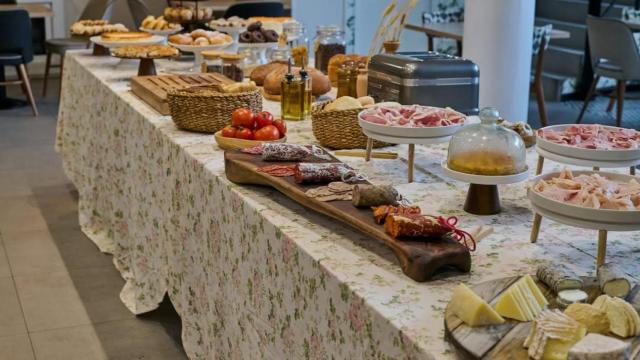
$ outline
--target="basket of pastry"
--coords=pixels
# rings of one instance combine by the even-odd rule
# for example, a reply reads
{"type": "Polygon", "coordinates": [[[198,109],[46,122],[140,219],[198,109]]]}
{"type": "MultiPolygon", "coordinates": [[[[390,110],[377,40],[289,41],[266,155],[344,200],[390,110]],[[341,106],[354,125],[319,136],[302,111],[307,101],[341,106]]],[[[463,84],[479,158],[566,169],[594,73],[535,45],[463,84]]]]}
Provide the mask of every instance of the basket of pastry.
{"type": "MultiPolygon", "coordinates": [[[[357,99],[349,96],[344,96],[332,101],[322,102],[313,106],[311,114],[312,122],[312,128],[315,138],[324,146],[334,149],[343,149],[366,148],[367,139],[358,123],[358,114],[366,107],[370,107],[374,105],[373,98],[366,96],[357,99]]],[[[382,142],[374,141],[374,147],[382,147],[388,145],[382,142]]]]}
{"type": "MultiPolygon", "coordinates": [[[[263,87],[263,94],[266,99],[276,101],[281,101],[281,83],[288,71],[287,63],[283,61],[275,61],[270,63],[258,66],[252,70],[249,78],[258,85],[263,87]]],[[[326,94],[331,90],[331,85],[327,76],[318,70],[311,68],[306,68],[307,71],[312,81],[312,95],[316,97],[326,94]]],[[[300,67],[293,67],[292,70],[295,76],[299,76],[300,67]]]]}
{"type": "Polygon", "coordinates": [[[241,108],[249,108],[254,114],[262,111],[262,96],[254,82],[247,83],[236,83],[221,85],[215,85],[195,86],[187,88],[171,90],[168,94],[168,102],[172,119],[178,128],[186,130],[209,133],[215,133],[225,127],[228,123],[234,110],[241,108]]]}
{"type": "Polygon", "coordinates": [[[213,14],[213,9],[209,7],[198,6],[197,8],[195,7],[176,6],[174,7],[166,7],[164,10],[163,15],[165,19],[171,22],[175,22],[183,24],[188,23],[207,21],[211,19],[213,14]]]}
{"type": "Polygon", "coordinates": [[[115,24],[110,24],[108,20],[81,20],[72,24],[70,28],[70,33],[75,36],[88,37],[98,35],[109,32],[127,32],[128,30],[124,25],[119,23],[115,24]]]}
{"type": "Polygon", "coordinates": [[[111,51],[112,56],[120,58],[135,59],[153,59],[175,57],[179,55],[179,51],[174,47],[167,45],[130,45],[116,48],[111,51]]]}

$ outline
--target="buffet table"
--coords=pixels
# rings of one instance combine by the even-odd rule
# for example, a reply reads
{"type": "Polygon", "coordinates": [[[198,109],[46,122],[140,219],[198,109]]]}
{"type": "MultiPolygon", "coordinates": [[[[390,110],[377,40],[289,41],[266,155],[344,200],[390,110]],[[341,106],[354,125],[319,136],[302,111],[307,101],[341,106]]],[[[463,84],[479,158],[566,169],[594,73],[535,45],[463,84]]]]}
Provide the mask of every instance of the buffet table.
{"type": "MultiPolygon", "coordinates": [[[[373,159],[369,164],[359,158],[340,158],[378,184],[394,184],[404,196],[430,213],[458,216],[464,229],[482,225],[493,225],[494,233],[481,241],[473,254],[471,274],[451,274],[427,283],[416,283],[402,273],[391,251],[360,233],[294,203],[273,189],[235,185],[225,178],[223,152],[217,146],[212,135],[178,131],[169,117],[160,115],[129,91],[128,80],[136,74],[137,63],[108,57],[95,57],[85,50],[67,53],[58,121],[57,150],[63,155],[65,171],[79,191],[79,216],[82,229],[101,251],[112,253],[114,264],[127,282],[119,297],[135,315],[153,310],[167,293],[182,320],[182,341],[189,358],[268,359],[301,358],[453,358],[454,350],[444,339],[443,322],[444,310],[453,288],[460,282],[473,284],[496,278],[534,272],[537,264],[552,260],[564,263],[580,274],[592,274],[595,267],[595,231],[571,228],[544,219],[538,244],[529,243],[532,216],[524,184],[500,185],[504,211],[494,216],[472,216],[462,211],[467,185],[446,178],[440,166],[447,153],[444,145],[415,148],[415,183],[406,184],[406,161],[373,159]]],[[[611,233],[607,259],[623,265],[629,274],[639,274],[640,232],[611,233]]],[[[314,142],[309,121],[289,123],[288,141],[295,143],[314,142]]],[[[158,61],[158,74],[189,69],[191,62],[158,61]]],[[[265,109],[279,114],[279,104],[266,101],[265,109]]],[[[529,169],[533,169],[537,157],[529,150],[529,169]]],[[[562,166],[549,161],[546,171],[562,166]]],[[[400,146],[384,149],[406,153],[400,146]]]]}

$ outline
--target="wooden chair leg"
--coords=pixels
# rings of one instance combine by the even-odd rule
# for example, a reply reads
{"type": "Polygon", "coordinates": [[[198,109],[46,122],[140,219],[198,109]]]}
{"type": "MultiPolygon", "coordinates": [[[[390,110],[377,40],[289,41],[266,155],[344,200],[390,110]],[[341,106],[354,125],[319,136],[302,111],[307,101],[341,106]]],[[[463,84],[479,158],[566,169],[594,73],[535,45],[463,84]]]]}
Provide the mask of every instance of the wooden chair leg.
{"type": "Polygon", "coordinates": [[[427,36],[427,41],[428,51],[434,51],[434,44],[433,37],[429,35],[425,35],[427,36]]]}
{"type": "Polygon", "coordinates": [[[24,63],[17,66],[18,73],[21,79],[24,91],[32,108],[33,114],[34,116],[38,116],[38,112],[36,104],[33,95],[28,75],[24,63]]]}
{"type": "Polygon", "coordinates": [[[46,95],[48,80],[51,65],[51,61],[52,53],[48,51],[47,50],[46,59],[45,70],[43,82],[43,86],[42,97],[46,97],[46,95]]]}
{"type": "Polygon", "coordinates": [[[462,55],[462,41],[458,41],[460,40],[456,41],[457,49],[457,55],[461,57],[462,55]]]}
{"type": "Polygon", "coordinates": [[[616,101],[616,91],[613,91],[610,95],[609,101],[606,110],[606,112],[611,112],[613,109],[614,105],[616,101]]]}
{"type": "Polygon", "coordinates": [[[620,127],[621,125],[623,113],[624,96],[625,90],[625,81],[623,80],[618,80],[617,85],[617,103],[616,122],[616,126],[620,127]]]}
{"type": "Polygon", "coordinates": [[[542,82],[539,80],[534,83],[534,87],[538,108],[541,125],[542,128],[548,126],[548,119],[546,110],[546,106],[544,98],[544,92],[542,82]]]}
{"type": "Polygon", "coordinates": [[[584,103],[581,110],[576,122],[578,124],[580,123],[587,108],[589,103],[595,92],[597,83],[600,77],[599,75],[594,76],[594,77],[589,90],[585,98],[584,103]]]}

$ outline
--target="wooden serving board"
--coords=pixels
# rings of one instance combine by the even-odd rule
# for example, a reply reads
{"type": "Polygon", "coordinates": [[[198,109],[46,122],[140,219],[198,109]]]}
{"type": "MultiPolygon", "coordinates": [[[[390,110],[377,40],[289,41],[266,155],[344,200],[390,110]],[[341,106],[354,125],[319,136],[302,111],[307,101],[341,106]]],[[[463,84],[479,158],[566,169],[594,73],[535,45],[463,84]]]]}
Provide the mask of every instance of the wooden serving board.
{"type": "MultiPolygon", "coordinates": [[[[461,358],[468,359],[499,360],[497,359],[525,360],[529,359],[527,350],[522,346],[531,328],[533,322],[521,322],[507,318],[505,323],[500,325],[472,327],[465,324],[447,307],[445,311],[445,336],[453,344],[461,358]]],[[[472,287],[473,291],[492,306],[496,303],[499,296],[512,284],[521,278],[516,276],[484,282],[472,287]]],[[[601,293],[596,278],[585,277],[583,280],[585,285],[583,290],[589,294],[588,303],[592,303],[601,293]]],[[[549,309],[557,308],[556,295],[543,283],[535,280],[549,302],[549,309]]],[[[636,285],[626,299],[637,309],[640,307],[640,286],[636,285]]],[[[636,337],[622,340],[632,342],[632,353],[637,355],[640,350],[640,335],[636,337]]]]}
{"type": "Polygon", "coordinates": [[[137,76],[132,78],[130,83],[132,92],[143,100],[162,115],[170,115],[169,106],[167,100],[167,93],[171,90],[193,86],[215,84],[224,84],[233,83],[234,81],[219,73],[200,73],[198,74],[172,75],[142,76],[137,76]]]}
{"type": "MultiPolygon", "coordinates": [[[[396,240],[385,233],[383,226],[375,223],[372,210],[368,208],[355,208],[350,201],[340,201],[322,202],[304,195],[308,189],[318,187],[322,184],[303,185],[295,183],[293,177],[276,177],[255,171],[258,167],[275,164],[272,162],[262,162],[260,155],[247,154],[237,150],[225,152],[225,169],[227,178],[234,183],[270,186],[302,205],[342,222],[359,230],[373,238],[386,244],[395,254],[404,273],[415,281],[422,282],[429,280],[433,275],[446,268],[454,268],[463,272],[470,272],[471,258],[469,252],[463,245],[448,237],[433,241],[410,241],[396,240]]],[[[287,165],[293,163],[279,162],[277,164],[287,165]]],[[[335,158],[330,162],[340,162],[335,158]]]]}

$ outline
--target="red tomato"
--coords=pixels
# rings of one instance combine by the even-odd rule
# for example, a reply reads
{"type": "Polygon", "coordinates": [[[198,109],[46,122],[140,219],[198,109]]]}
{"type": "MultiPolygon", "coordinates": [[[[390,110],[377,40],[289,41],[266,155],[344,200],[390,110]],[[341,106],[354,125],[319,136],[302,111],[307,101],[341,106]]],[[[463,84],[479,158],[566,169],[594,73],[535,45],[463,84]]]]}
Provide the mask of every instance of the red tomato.
{"type": "Polygon", "coordinates": [[[253,129],[255,125],[254,116],[251,110],[247,108],[238,108],[233,111],[232,116],[232,125],[237,126],[241,126],[246,128],[253,129]]]}
{"type": "Polygon", "coordinates": [[[256,122],[256,128],[259,129],[263,127],[268,125],[272,125],[274,119],[272,114],[266,111],[263,111],[255,115],[254,118],[256,122]]]}
{"type": "Polygon", "coordinates": [[[273,125],[267,125],[255,131],[255,140],[266,141],[278,140],[280,138],[280,134],[277,128],[273,125]]]}
{"type": "Polygon", "coordinates": [[[229,125],[222,129],[221,135],[224,137],[234,138],[235,137],[238,130],[236,127],[229,125]]]}
{"type": "Polygon", "coordinates": [[[282,137],[286,134],[287,130],[286,122],[284,120],[278,119],[274,121],[273,124],[279,131],[282,137]]]}
{"type": "Polygon", "coordinates": [[[251,129],[247,128],[240,128],[236,133],[236,138],[250,140],[254,140],[254,133],[251,129]]]}

